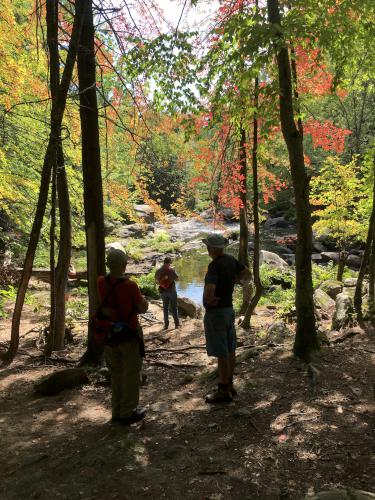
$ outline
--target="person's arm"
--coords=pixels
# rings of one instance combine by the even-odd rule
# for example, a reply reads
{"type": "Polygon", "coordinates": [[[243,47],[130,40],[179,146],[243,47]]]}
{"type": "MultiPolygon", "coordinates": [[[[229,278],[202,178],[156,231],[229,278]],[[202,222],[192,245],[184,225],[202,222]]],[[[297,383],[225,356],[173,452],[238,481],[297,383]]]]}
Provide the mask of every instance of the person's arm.
{"type": "Polygon", "coordinates": [[[220,299],[220,298],[215,296],[216,284],[215,284],[210,283],[205,285],[204,290],[204,295],[203,293],[204,301],[205,303],[210,306],[216,306],[220,299]]]}
{"type": "Polygon", "coordinates": [[[148,310],[149,304],[145,297],[143,296],[142,295],[142,300],[140,303],[136,304],[137,311],[140,313],[144,313],[148,310]]]}
{"type": "Polygon", "coordinates": [[[148,309],[149,304],[145,297],[142,294],[138,286],[135,282],[133,282],[134,290],[134,298],[135,306],[137,310],[138,313],[145,313],[148,309]]]}
{"type": "Polygon", "coordinates": [[[214,261],[209,264],[207,274],[205,280],[205,285],[203,295],[204,302],[209,306],[213,307],[217,305],[220,299],[220,298],[215,295],[216,289],[216,285],[219,279],[218,272],[214,261]]]}
{"type": "Polygon", "coordinates": [[[179,277],[174,269],[172,269],[173,276],[173,280],[176,281],[180,280],[179,279],[179,277]]]}

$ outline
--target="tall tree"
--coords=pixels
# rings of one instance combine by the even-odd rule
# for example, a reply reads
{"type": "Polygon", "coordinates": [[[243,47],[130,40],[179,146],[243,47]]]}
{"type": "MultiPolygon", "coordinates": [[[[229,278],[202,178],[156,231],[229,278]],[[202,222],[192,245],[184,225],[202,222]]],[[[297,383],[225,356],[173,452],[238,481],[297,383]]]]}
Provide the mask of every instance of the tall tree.
{"type": "Polygon", "coordinates": [[[261,297],[263,289],[260,277],[260,236],[259,213],[258,158],[258,118],[257,114],[259,107],[259,80],[257,75],[254,81],[254,113],[253,120],[252,155],[252,173],[253,195],[253,210],[254,232],[254,244],[253,267],[253,275],[255,290],[255,292],[245,312],[244,318],[241,324],[242,328],[249,328],[251,317],[261,297]]]}
{"type": "Polygon", "coordinates": [[[311,255],[312,251],[312,237],[311,212],[309,198],[309,179],[305,170],[302,136],[296,125],[293,106],[293,93],[290,60],[286,43],[282,30],[282,22],[278,0],[267,0],[268,16],[274,38],[278,71],[279,90],[280,121],[284,139],[287,146],[291,171],[296,207],[297,231],[296,264],[296,306],[297,318],[296,335],[294,345],[294,353],[303,360],[309,361],[313,352],[318,349],[318,342],[316,332],[313,295],[311,255]]]}
{"type": "MultiPolygon", "coordinates": [[[[65,166],[61,132],[58,139],[55,162],[52,169],[52,204],[55,205],[55,196],[57,192],[60,225],[59,238],[59,249],[57,266],[55,271],[54,247],[55,243],[55,232],[53,226],[56,217],[51,217],[51,236],[50,240],[51,250],[51,263],[50,267],[51,277],[51,307],[49,336],[47,340],[46,354],[50,355],[53,350],[60,350],[64,348],[65,326],[65,292],[71,255],[71,220],[69,194],[65,166]]],[[[58,10],[59,4],[58,0],[46,2],[47,43],[49,52],[50,80],[50,88],[52,99],[56,99],[60,82],[60,68],[58,38],[58,10]]],[[[53,211],[56,215],[56,206],[53,211]]]]}
{"type": "Polygon", "coordinates": [[[68,49],[63,73],[56,97],[52,101],[50,119],[51,121],[49,138],[42,169],[38,201],[31,232],[18,290],[12,321],[11,338],[9,347],[7,351],[0,353],[0,358],[6,363],[11,362],[17,352],[19,343],[19,330],[22,311],[25,297],[32,270],[35,254],[38,243],[46,207],[48,196],[50,179],[53,166],[56,161],[57,154],[61,133],[61,126],[66,104],[67,95],[71,81],[78,48],[82,25],[76,9],[74,19],[71,37],[68,49]]]}
{"type": "MultiPolygon", "coordinates": [[[[98,305],[98,300],[96,282],[98,276],[105,274],[105,239],[103,205],[103,196],[100,151],[98,113],[96,82],[95,39],[95,31],[93,19],[93,5],[92,0],[78,0],[77,7],[83,18],[83,26],[80,47],[78,53],[78,70],[80,105],[81,133],[82,137],[82,166],[84,190],[85,228],[86,234],[89,307],[89,316],[93,317],[98,305]]],[[[99,360],[100,352],[95,345],[90,327],[89,326],[88,339],[88,348],[81,362],[95,362],[99,360]]]]}

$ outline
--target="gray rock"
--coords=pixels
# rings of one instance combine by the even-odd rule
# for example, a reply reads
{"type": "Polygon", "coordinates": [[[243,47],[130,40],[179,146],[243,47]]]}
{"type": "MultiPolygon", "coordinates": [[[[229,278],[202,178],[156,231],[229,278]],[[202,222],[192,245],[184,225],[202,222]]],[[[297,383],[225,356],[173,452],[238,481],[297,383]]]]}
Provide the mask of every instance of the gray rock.
{"type": "Polygon", "coordinates": [[[234,213],[233,209],[229,208],[221,208],[219,211],[219,215],[220,215],[227,221],[231,221],[236,218],[234,213]]]}
{"type": "Polygon", "coordinates": [[[355,287],[357,283],[357,278],[345,278],[343,281],[344,286],[348,288],[353,287],[355,287]]]}
{"type": "Polygon", "coordinates": [[[344,293],[339,293],[336,298],[336,303],[335,310],[332,322],[332,330],[339,330],[343,328],[348,325],[351,321],[354,310],[353,307],[353,302],[351,297],[344,293]]]}
{"type": "Polygon", "coordinates": [[[337,295],[342,292],[343,288],[343,283],[335,280],[326,280],[320,284],[319,289],[321,289],[329,295],[332,299],[336,299],[337,295]]]}
{"type": "Polygon", "coordinates": [[[289,268],[288,263],[283,259],[275,253],[264,250],[260,250],[260,265],[265,264],[271,265],[281,269],[289,268]]]}
{"type": "Polygon", "coordinates": [[[136,204],[135,206],[134,204],[134,209],[137,216],[142,219],[147,223],[151,223],[155,222],[155,211],[150,205],[144,204],[136,204]]]}
{"type": "Polygon", "coordinates": [[[319,241],[314,240],[313,243],[313,250],[316,252],[321,253],[327,251],[327,250],[323,243],[319,241]]]}
{"type": "Polygon", "coordinates": [[[187,298],[183,297],[178,297],[178,308],[179,314],[184,317],[198,318],[202,316],[202,308],[197,304],[193,301],[187,298]]]}
{"type": "Polygon", "coordinates": [[[292,333],[284,321],[279,321],[274,323],[268,328],[267,333],[267,340],[271,340],[277,343],[283,342],[286,338],[290,338],[292,337],[292,333]]]}
{"type": "Polygon", "coordinates": [[[320,253],[313,253],[311,257],[311,260],[316,263],[318,263],[322,262],[323,259],[320,253]]]}
{"type": "Polygon", "coordinates": [[[355,269],[359,269],[361,264],[361,257],[357,255],[350,254],[347,259],[346,264],[347,266],[355,269]]]}
{"type": "Polygon", "coordinates": [[[120,241],[115,241],[117,242],[112,242],[107,244],[106,247],[106,251],[108,252],[113,249],[116,250],[121,250],[125,252],[127,252],[126,251],[123,245],[120,241]]]}
{"type": "Polygon", "coordinates": [[[274,217],[276,218],[271,218],[267,219],[265,223],[265,227],[272,227],[285,228],[290,226],[290,223],[283,217],[274,217]]]}
{"type": "Polygon", "coordinates": [[[321,255],[324,262],[334,261],[332,262],[337,263],[339,262],[339,252],[322,252],[321,255]]]}
{"type": "Polygon", "coordinates": [[[330,311],[331,309],[332,311],[335,306],[335,302],[325,291],[320,288],[318,288],[314,293],[314,303],[316,308],[321,309],[325,311],[330,311]]]}

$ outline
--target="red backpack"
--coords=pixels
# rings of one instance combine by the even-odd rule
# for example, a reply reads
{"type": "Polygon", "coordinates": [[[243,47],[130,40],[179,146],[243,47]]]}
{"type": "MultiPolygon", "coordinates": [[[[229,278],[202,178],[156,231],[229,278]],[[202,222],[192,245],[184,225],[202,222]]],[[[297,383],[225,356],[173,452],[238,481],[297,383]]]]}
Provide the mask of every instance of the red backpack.
{"type": "Polygon", "coordinates": [[[91,320],[91,325],[94,340],[97,345],[102,347],[110,342],[113,332],[113,330],[117,320],[116,307],[112,308],[116,314],[109,316],[103,311],[109,299],[113,294],[116,303],[116,299],[115,290],[118,285],[124,282],[126,278],[118,278],[114,284],[111,283],[110,277],[108,274],[105,278],[106,282],[110,285],[110,289],[105,296],[91,320]]]}

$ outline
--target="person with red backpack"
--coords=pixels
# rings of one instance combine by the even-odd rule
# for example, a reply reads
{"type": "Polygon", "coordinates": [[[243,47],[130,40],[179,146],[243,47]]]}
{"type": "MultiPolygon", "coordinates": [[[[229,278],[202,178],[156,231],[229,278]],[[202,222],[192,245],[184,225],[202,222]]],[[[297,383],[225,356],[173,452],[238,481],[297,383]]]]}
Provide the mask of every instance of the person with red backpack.
{"type": "Polygon", "coordinates": [[[155,274],[155,280],[159,286],[159,292],[163,303],[164,325],[164,330],[167,330],[169,326],[169,308],[171,310],[176,330],[180,325],[178,314],[177,299],[177,294],[175,282],[179,279],[177,274],[171,265],[172,261],[171,257],[166,257],[164,260],[163,266],[158,269],[155,274]]]}
{"type": "Polygon", "coordinates": [[[138,313],[145,313],[148,308],[148,302],[141,293],[137,283],[124,276],[127,263],[127,255],[122,249],[112,249],[108,253],[106,263],[110,271],[107,276],[99,276],[97,280],[98,293],[101,301],[96,318],[97,324],[102,325],[96,329],[105,333],[105,337],[102,341],[104,347],[106,363],[111,372],[112,402],[112,422],[124,425],[129,425],[142,419],[145,415],[145,410],[137,408],[139,400],[140,376],[144,351],[142,331],[138,319],[138,313]]]}

